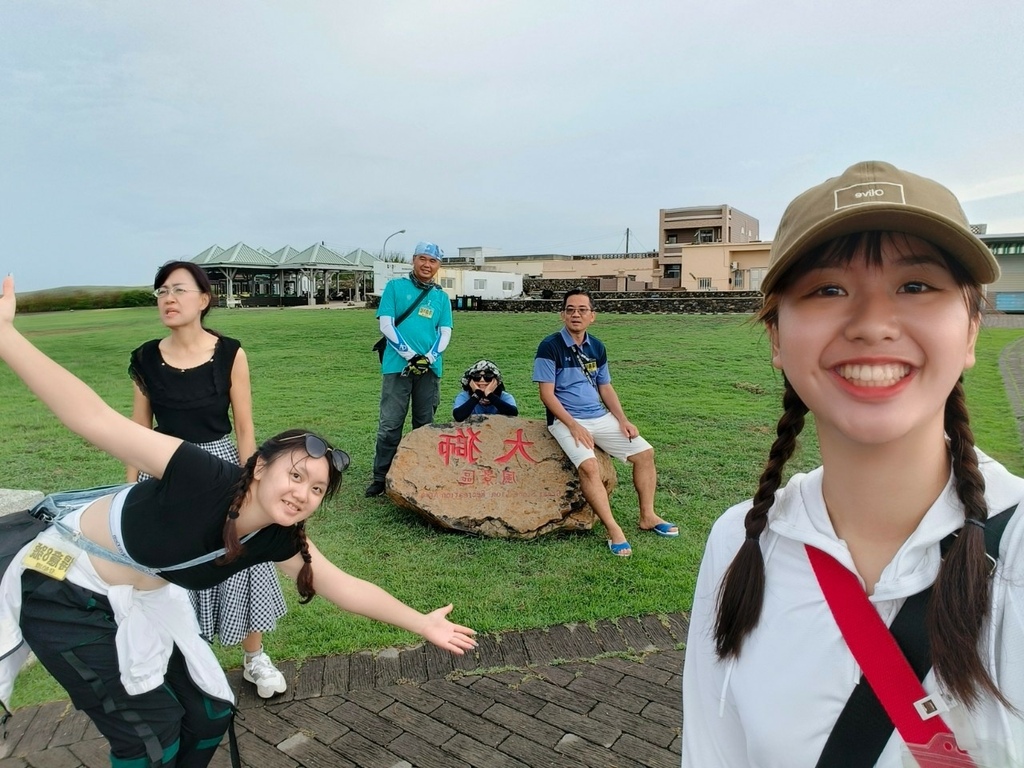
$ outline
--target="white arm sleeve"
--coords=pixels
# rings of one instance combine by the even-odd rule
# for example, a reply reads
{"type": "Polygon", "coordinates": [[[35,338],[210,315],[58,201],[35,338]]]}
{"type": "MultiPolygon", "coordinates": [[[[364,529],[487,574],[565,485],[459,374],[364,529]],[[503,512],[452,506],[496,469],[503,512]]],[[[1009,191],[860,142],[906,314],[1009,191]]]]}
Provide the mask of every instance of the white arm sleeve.
{"type": "Polygon", "coordinates": [[[417,355],[407,344],[402,337],[394,323],[394,318],[390,316],[384,315],[379,318],[379,327],[382,334],[388,341],[391,347],[405,360],[410,360],[417,355]]]}

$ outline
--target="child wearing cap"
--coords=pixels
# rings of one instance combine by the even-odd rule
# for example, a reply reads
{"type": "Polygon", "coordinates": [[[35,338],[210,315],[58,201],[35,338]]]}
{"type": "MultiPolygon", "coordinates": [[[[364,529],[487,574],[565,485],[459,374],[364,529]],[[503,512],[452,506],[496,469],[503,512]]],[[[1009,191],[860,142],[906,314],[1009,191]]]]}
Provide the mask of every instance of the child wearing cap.
{"type": "Polygon", "coordinates": [[[773,242],[759,319],[765,323],[774,366],[783,373],[783,412],[755,496],[727,510],[712,528],[697,581],[684,666],[682,764],[696,767],[858,765],[894,768],[906,765],[1023,766],[1024,755],[1024,514],[1011,512],[1024,496],[1024,482],[974,446],[961,377],[974,364],[984,285],[998,278],[999,268],[989,249],[973,235],[956,198],[940,184],[881,162],[864,162],[798,196],[787,208],[773,242]],[[823,466],[781,482],[808,413],[813,414],[823,466]],[[891,642],[863,642],[869,630],[899,641],[911,665],[891,655],[901,651],[891,642]],[[902,626],[919,637],[904,641],[902,626]]]}
{"type": "Polygon", "coordinates": [[[514,397],[505,388],[502,375],[496,364],[489,360],[481,359],[464,372],[461,380],[462,388],[454,400],[452,415],[454,421],[463,422],[471,415],[490,415],[499,414],[512,417],[518,416],[519,411],[514,397]]]}

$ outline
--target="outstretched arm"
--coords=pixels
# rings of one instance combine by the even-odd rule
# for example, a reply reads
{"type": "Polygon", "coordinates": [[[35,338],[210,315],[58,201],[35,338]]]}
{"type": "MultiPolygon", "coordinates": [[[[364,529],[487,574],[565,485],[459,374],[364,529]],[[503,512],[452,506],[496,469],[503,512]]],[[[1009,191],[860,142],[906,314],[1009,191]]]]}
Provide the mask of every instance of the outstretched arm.
{"type": "MultiPolygon", "coordinates": [[[[314,578],[314,587],[318,594],[343,609],[369,618],[387,623],[420,635],[432,643],[457,655],[461,655],[475,647],[474,630],[451,622],[446,617],[454,607],[450,604],[425,615],[405,604],[377,585],[355,577],[341,570],[322,555],[312,542],[308,541],[314,578]]],[[[300,554],[277,565],[291,579],[296,578],[303,564],[300,554]]]]}
{"type": "MultiPolygon", "coordinates": [[[[142,392],[137,383],[133,383],[133,410],[131,418],[132,421],[150,429],[152,428],[153,418],[152,407],[148,397],[142,392]]],[[[129,465],[126,468],[126,482],[133,483],[138,481],[139,471],[136,467],[129,465]]]]}
{"type": "Polygon", "coordinates": [[[0,357],[25,384],[54,414],[67,427],[90,443],[126,464],[160,478],[168,462],[181,441],[140,425],[111,408],[87,385],[40,351],[15,329],[13,323],[16,306],[13,277],[7,276],[3,281],[0,299],[0,357]]]}

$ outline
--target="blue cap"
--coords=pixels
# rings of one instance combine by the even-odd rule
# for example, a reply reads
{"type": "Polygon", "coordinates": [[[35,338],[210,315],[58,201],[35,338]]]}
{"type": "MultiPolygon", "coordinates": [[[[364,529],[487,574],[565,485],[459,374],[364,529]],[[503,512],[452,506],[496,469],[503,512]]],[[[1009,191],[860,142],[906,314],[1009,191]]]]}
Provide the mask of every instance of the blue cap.
{"type": "Polygon", "coordinates": [[[439,261],[443,259],[444,255],[443,251],[434,243],[426,241],[419,241],[415,247],[413,255],[425,255],[439,261]]]}

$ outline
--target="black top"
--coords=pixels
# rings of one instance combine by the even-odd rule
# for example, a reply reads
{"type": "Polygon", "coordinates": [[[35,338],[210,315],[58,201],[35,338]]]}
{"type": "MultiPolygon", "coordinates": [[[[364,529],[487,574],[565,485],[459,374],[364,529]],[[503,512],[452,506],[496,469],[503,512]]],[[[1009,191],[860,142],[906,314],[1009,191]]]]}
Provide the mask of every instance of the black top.
{"type": "MultiPolygon", "coordinates": [[[[241,467],[221,459],[186,441],[174,453],[161,480],[151,479],[138,483],[129,492],[124,504],[122,523],[122,539],[129,555],[139,563],[153,569],[185,562],[223,547],[223,527],[236,484],[243,472],[241,467]]],[[[163,572],[159,575],[169,582],[194,590],[212,587],[250,566],[267,561],[279,562],[288,560],[300,551],[300,544],[294,528],[273,524],[261,530],[244,544],[242,555],[231,563],[218,565],[211,561],[186,569],[163,572]]]]}
{"type": "Polygon", "coordinates": [[[231,370],[240,345],[237,340],[227,337],[219,337],[210,360],[191,369],[179,369],[165,363],[159,349],[159,340],[149,341],[132,351],[128,371],[130,376],[148,398],[157,424],[155,430],[194,443],[205,443],[217,440],[231,433],[232,428],[228,413],[230,402],[231,370]]]}

